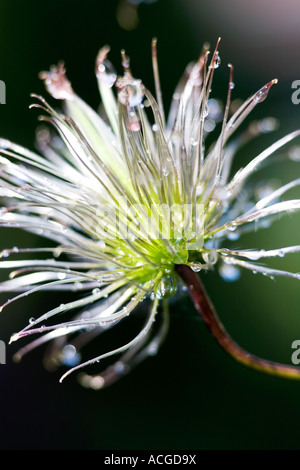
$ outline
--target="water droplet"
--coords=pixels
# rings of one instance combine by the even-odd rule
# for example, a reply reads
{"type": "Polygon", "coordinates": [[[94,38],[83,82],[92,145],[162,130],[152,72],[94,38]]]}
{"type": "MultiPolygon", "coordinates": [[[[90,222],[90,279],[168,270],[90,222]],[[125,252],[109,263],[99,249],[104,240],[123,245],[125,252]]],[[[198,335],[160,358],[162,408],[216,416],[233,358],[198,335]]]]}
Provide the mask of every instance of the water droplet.
{"type": "Polygon", "coordinates": [[[216,263],[218,259],[218,255],[216,251],[217,250],[212,249],[211,250],[205,253],[202,254],[203,258],[207,264],[212,265],[216,263]]]}
{"type": "Polygon", "coordinates": [[[58,273],[57,276],[59,280],[62,280],[66,278],[66,273],[58,273]]]}
{"type": "Polygon", "coordinates": [[[195,262],[190,264],[191,269],[195,272],[200,272],[203,267],[203,265],[199,262],[195,262]]]}
{"type": "Polygon", "coordinates": [[[215,69],[219,67],[221,63],[221,59],[218,52],[216,52],[214,59],[213,66],[215,69]]]}
{"type": "Polygon", "coordinates": [[[7,249],[3,250],[0,254],[1,259],[2,258],[6,258],[8,257],[10,253],[9,254],[9,250],[5,250],[7,249]]]}
{"type": "Polygon", "coordinates": [[[230,222],[227,226],[226,224],[226,228],[227,230],[232,232],[232,231],[236,230],[237,226],[237,224],[233,222],[231,224],[230,222]]]}
{"type": "Polygon", "coordinates": [[[116,81],[117,77],[116,71],[110,61],[106,59],[104,62],[99,64],[97,71],[97,75],[102,82],[103,83],[110,88],[113,86],[116,81]]]}
{"type": "Polygon", "coordinates": [[[224,264],[220,267],[219,272],[220,276],[226,281],[229,282],[233,282],[239,279],[240,277],[240,273],[239,269],[235,266],[226,264],[224,264]]]}
{"type": "Polygon", "coordinates": [[[142,101],[144,97],[144,93],[142,84],[141,80],[128,78],[129,77],[123,77],[118,79],[117,83],[118,91],[118,98],[121,103],[127,106],[132,106],[130,107],[138,106],[142,101]]]}
{"type": "Polygon", "coordinates": [[[284,257],[285,255],[285,254],[284,250],[279,250],[278,255],[280,257],[284,257]]]}
{"type": "Polygon", "coordinates": [[[98,295],[100,293],[100,289],[99,288],[95,288],[92,290],[92,294],[94,295],[98,295]]]}
{"type": "Polygon", "coordinates": [[[152,125],[152,128],[153,132],[158,132],[159,130],[159,128],[158,123],[157,125],[156,123],[152,125]]]}
{"type": "Polygon", "coordinates": [[[263,102],[266,98],[269,92],[271,85],[272,85],[277,82],[277,80],[273,80],[273,81],[267,84],[263,87],[254,95],[254,99],[252,100],[256,103],[260,103],[263,102]]]}
{"type": "Polygon", "coordinates": [[[29,320],[29,324],[31,324],[35,322],[35,318],[33,317],[32,316],[29,320]]]}
{"type": "Polygon", "coordinates": [[[233,82],[229,82],[229,87],[232,91],[234,89],[235,85],[235,83],[233,82]]]}

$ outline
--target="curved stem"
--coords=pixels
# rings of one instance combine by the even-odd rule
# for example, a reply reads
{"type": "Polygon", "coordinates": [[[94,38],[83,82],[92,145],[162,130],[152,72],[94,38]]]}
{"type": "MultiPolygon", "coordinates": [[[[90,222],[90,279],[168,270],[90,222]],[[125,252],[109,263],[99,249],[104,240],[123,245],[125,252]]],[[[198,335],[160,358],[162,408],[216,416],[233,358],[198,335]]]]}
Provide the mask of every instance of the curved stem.
{"type": "Polygon", "coordinates": [[[217,314],[211,301],[208,296],[202,283],[199,277],[189,266],[181,264],[182,265],[176,265],[175,269],[187,286],[190,295],[194,303],[195,307],[200,314],[206,325],[214,337],[224,350],[239,362],[256,370],[277,376],[294,379],[300,379],[300,367],[282,364],[263,359],[251,354],[234,342],[224,327],[217,314]]]}

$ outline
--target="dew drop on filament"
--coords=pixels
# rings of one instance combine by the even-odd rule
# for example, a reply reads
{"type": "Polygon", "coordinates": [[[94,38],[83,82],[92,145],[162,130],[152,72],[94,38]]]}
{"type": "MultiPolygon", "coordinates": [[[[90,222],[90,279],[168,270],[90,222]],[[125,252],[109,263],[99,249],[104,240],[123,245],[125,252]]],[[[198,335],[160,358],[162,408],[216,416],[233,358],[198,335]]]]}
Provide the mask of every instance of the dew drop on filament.
{"type": "Polygon", "coordinates": [[[214,59],[213,65],[215,69],[219,67],[221,63],[221,60],[218,52],[217,51],[214,59]]]}
{"type": "Polygon", "coordinates": [[[102,83],[104,83],[107,87],[111,88],[114,84],[116,82],[117,76],[117,75],[113,66],[109,60],[105,60],[103,63],[99,64],[97,72],[98,72],[98,76],[102,83]]]}
{"type": "Polygon", "coordinates": [[[215,249],[211,249],[207,252],[204,252],[203,255],[202,255],[205,262],[210,265],[214,265],[217,261],[218,259],[218,255],[215,249]]]}
{"type": "Polygon", "coordinates": [[[141,104],[144,97],[144,93],[142,84],[141,80],[129,78],[127,77],[123,77],[118,79],[117,83],[118,93],[118,98],[121,103],[127,106],[135,107],[141,104]]]}
{"type": "Polygon", "coordinates": [[[203,265],[199,262],[195,262],[190,264],[191,269],[195,272],[200,272],[203,267],[203,265]]]}
{"type": "Polygon", "coordinates": [[[271,82],[270,82],[263,87],[254,95],[254,99],[252,100],[256,103],[260,103],[263,102],[266,98],[270,89],[270,88],[273,84],[277,83],[277,81],[276,79],[271,82]]]}
{"type": "Polygon", "coordinates": [[[266,98],[268,93],[269,88],[265,86],[260,90],[257,92],[254,98],[254,102],[257,103],[263,102],[266,98]]]}
{"type": "Polygon", "coordinates": [[[226,227],[227,230],[231,232],[235,230],[236,230],[237,226],[237,224],[233,222],[231,223],[229,223],[226,227]]]}

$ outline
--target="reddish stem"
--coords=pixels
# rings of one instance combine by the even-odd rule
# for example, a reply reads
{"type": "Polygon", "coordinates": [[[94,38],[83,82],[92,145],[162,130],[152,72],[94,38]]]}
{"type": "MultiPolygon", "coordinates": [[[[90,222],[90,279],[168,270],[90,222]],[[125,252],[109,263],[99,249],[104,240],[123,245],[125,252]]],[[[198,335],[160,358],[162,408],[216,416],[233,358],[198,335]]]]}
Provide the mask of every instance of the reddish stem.
{"type": "Polygon", "coordinates": [[[260,371],[270,374],[287,378],[296,379],[300,379],[300,368],[295,366],[281,364],[263,359],[253,355],[248,352],[235,343],[227,332],[219,318],[210,299],[209,298],[199,277],[189,266],[181,264],[174,268],[187,286],[190,295],[194,303],[195,307],[200,314],[206,325],[214,337],[224,350],[228,353],[235,359],[245,365],[260,371]]]}

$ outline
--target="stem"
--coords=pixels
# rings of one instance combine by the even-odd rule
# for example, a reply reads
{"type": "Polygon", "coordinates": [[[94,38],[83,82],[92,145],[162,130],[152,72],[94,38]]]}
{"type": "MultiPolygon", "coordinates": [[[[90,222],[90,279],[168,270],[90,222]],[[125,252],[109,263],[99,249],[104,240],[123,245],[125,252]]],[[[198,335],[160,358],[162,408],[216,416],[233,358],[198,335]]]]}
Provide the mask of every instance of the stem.
{"type": "Polygon", "coordinates": [[[195,307],[200,314],[206,325],[216,340],[224,350],[240,363],[252,368],[272,375],[294,379],[300,379],[300,368],[295,366],[281,364],[263,359],[251,354],[235,343],[227,332],[219,318],[210,299],[209,298],[199,277],[189,266],[181,264],[176,266],[175,269],[187,286],[190,295],[194,303],[195,307]]]}

